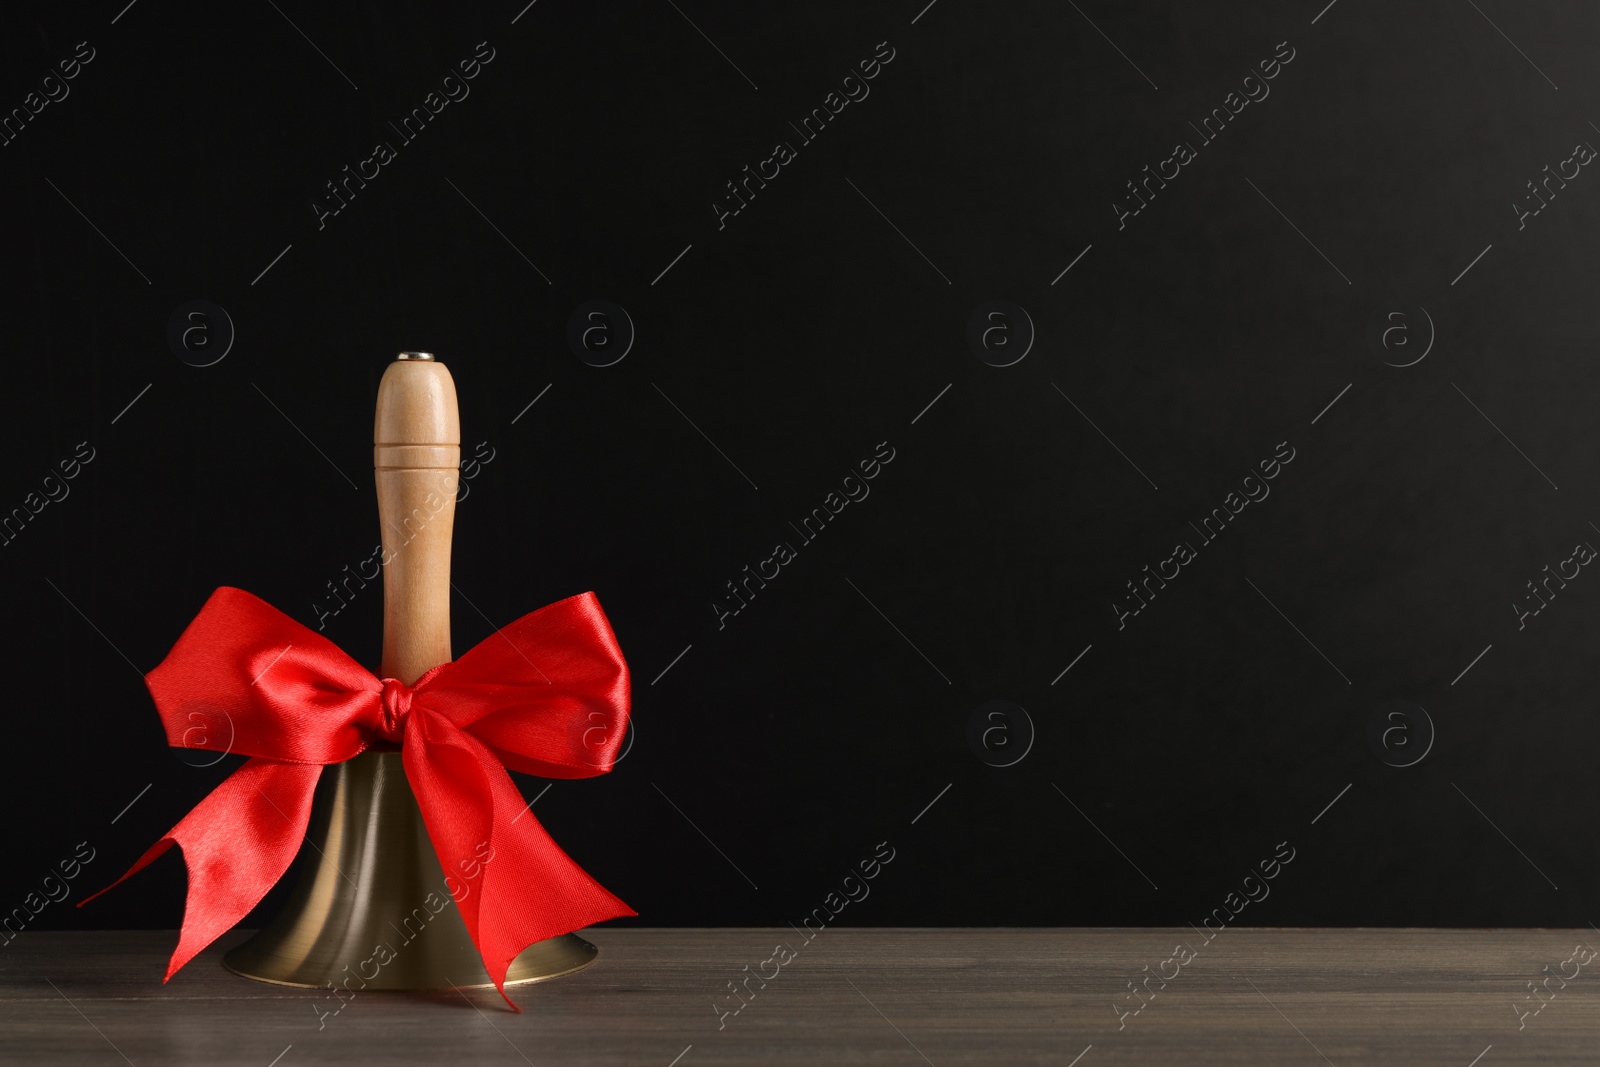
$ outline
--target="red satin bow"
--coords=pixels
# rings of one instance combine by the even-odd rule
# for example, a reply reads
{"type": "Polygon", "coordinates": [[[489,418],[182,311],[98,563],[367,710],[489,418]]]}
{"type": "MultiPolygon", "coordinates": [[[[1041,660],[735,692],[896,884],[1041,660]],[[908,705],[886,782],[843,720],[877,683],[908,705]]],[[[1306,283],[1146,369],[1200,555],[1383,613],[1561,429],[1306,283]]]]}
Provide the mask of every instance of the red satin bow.
{"type": "Polygon", "coordinates": [[[625,734],[629,705],[629,672],[609,623],[592,591],[568,598],[519,618],[457,659],[430,670],[409,687],[392,678],[380,680],[327,640],[246,591],[221,586],[146,680],[172,746],[237,752],[251,757],[149,850],[108,891],[178,843],[190,873],[182,931],[165,978],[245,916],[286,871],[306,833],[313,791],[324,765],[346,761],[379,742],[400,743],[406,773],[441,865],[467,882],[457,908],[500,994],[510,962],[529,944],[633,912],[568,857],[530,814],[505,768],[554,779],[584,777],[609,772],[625,734]],[[234,726],[230,745],[216,728],[196,731],[196,709],[221,709],[234,726]],[[493,862],[478,863],[487,841],[493,862]]]}

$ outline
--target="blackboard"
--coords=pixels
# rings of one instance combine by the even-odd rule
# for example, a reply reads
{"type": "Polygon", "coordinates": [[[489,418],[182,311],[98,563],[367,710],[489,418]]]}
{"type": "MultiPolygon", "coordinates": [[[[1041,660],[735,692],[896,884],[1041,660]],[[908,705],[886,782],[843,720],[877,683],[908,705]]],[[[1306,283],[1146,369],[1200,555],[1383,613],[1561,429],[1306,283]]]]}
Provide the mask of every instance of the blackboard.
{"type": "MultiPolygon", "coordinates": [[[[470,470],[456,520],[457,650],[535,607],[594,589],[633,668],[634,739],[612,774],[587,781],[517,779],[538,818],[573,857],[655,926],[798,922],[883,844],[897,859],[841,924],[1198,924],[1218,910],[1248,924],[1583,926],[1599,868],[1581,828],[1600,800],[1593,778],[1596,503],[1593,236],[1600,233],[1592,7],[1477,0],[1209,4],[713,3],[246,6],[110,2],[5,15],[0,200],[7,240],[10,446],[0,584],[9,611],[7,845],[0,911],[23,905],[61,861],[92,851],[69,897],[108,883],[239,763],[168,750],[143,682],[215,586],[248,588],[376,668],[382,592],[350,583],[378,543],[369,452],[375,383],[397,350],[433,350],[456,377],[470,470]],[[1293,854],[1262,896],[1257,871],[1293,854]]],[[[173,926],[182,917],[182,866],[170,857],[83,912],[52,902],[32,926],[173,926]]]]}

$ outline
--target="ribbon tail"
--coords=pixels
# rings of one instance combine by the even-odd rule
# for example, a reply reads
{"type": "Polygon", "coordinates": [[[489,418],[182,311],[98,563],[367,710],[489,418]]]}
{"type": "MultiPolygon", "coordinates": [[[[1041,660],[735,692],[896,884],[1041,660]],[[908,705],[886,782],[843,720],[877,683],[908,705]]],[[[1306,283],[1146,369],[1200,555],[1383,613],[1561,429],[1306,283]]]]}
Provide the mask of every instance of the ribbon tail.
{"type": "Polygon", "coordinates": [[[403,747],[405,768],[430,837],[450,884],[460,887],[451,892],[492,983],[513,1010],[520,1011],[505,993],[504,983],[510,964],[528,945],[613,918],[637,914],[566,855],[531,814],[502,763],[486,745],[438,716],[412,715],[403,747]]]}
{"type": "Polygon", "coordinates": [[[504,978],[513,959],[531,944],[618,917],[633,916],[638,913],[604,887],[562,850],[536,819],[503,766],[496,759],[489,768],[495,820],[489,839],[497,863],[485,864],[483,892],[476,925],[472,927],[487,970],[504,998],[504,978]]]}
{"type": "Polygon", "coordinates": [[[180,847],[188,874],[185,909],[178,946],[169,963],[164,982],[225,931],[240,922],[282,876],[297,853],[308,826],[313,791],[323,767],[315,764],[286,763],[255,757],[241,766],[145,853],[118,880],[79,902],[79,907],[114,888],[164,854],[174,843],[180,847]]]}

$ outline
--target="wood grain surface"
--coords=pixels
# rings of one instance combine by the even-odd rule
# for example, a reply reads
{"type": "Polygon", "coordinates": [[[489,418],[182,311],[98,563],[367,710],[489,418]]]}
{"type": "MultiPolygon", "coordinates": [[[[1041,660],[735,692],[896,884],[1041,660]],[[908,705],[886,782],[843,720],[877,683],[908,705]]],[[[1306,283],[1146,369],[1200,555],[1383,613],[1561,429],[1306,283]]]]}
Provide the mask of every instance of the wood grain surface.
{"type": "Polygon", "coordinates": [[[0,1062],[8,1064],[193,1064],[271,1067],[342,1063],[515,1065],[896,1064],[1077,1064],[1429,1065],[1586,1064],[1600,1062],[1600,972],[1573,962],[1575,946],[1600,943],[1594,930],[1228,929],[1205,946],[1191,929],[828,929],[806,943],[791,929],[598,929],[584,934],[602,949],[596,965],[569,977],[513,991],[523,1013],[512,1013],[491,990],[356,994],[342,1004],[325,991],[270,986],[235,977],[219,966],[220,951],[245,936],[234,930],[163,987],[160,979],[175,933],[119,931],[21,934],[0,950],[0,1062]],[[1179,940],[1199,950],[1137,1015],[1118,1017],[1133,1002],[1125,983],[1163,969],[1179,940]],[[755,979],[746,1007],[720,1021],[715,1004],[732,1005],[726,983],[763,968],[780,940],[798,951],[763,988],[755,979]],[[1546,984],[1536,1001],[1526,984],[1575,970],[1546,984]]]}

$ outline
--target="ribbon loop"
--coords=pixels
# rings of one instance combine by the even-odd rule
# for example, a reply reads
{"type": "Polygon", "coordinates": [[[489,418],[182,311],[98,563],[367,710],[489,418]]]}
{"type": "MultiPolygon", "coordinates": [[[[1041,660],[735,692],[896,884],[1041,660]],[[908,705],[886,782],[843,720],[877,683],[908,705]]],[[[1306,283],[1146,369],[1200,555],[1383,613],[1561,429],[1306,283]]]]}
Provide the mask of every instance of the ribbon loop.
{"type": "Polygon", "coordinates": [[[445,871],[470,871],[474,890],[458,902],[470,936],[501,996],[509,963],[529,944],[634,912],[562,852],[524,806],[507,768],[550,777],[579,777],[607,772],[626,731],[630,699],[629,670],[596,596],[589,591],[546,606],[509,624],[458,659],[427,672],[412,686],[368,672],[331,642],[241,589],[218,588],[146,681],[172,746],[216,748],[208,733],[195,734],[186,714],[199,702],[220,708],[234,727],[231,750],[252,757],[155,844],[113,887],[178,843],[190,875],[183,929],[167,977],[248,913],[284,873],[300,844],[320,766],[345,761],[375,745],[397,745],[431,841],[445,871]],[[603,743],[592,744],[594,724],[601,723],[603,743]],[[481,861],[485,842],[496,862],[481,861]]]}

